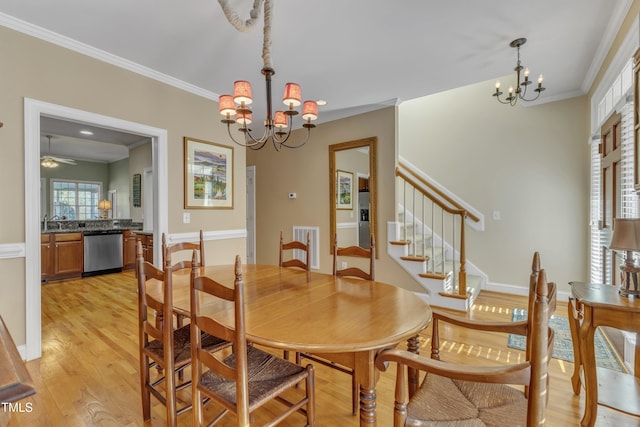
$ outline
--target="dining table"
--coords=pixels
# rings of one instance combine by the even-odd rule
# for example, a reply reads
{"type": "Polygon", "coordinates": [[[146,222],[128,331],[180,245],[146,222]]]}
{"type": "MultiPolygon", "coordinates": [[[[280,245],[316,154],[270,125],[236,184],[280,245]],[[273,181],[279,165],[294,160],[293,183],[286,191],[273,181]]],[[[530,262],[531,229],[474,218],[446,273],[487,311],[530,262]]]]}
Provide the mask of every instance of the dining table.
{"type": "MultiPolygon", "coordinates": [[[[381,282],[341,277],[318,272],[269,265],[245,264],[241,266],[244,291],[246,334],[249,342],[275,349],[312,353],[353,369],[356,380],[360,387],[360,426],[376,426],[376,384],[380,374],[374,363],[377,354],[384,349],[392,348],[406,340],[408,351],[419,352],[418,333],[429,325],[432,314],[428,303],[414,293],[399,287],[381,282]]],[[[174,308],[182,312],[190,312],[190,268],[172,272],[173,300],[174,308]]],[[[234,322],[234,309],[232,303],[203,298],[201,302],[201,312],[233,328],[234,322]]],[[[198,274],[206,276],[232,288],[235,278],[234,265],[198,266],[198,274]]],[[[148,283],[148,293],[162,300],[161,283],[148,283]]]]}

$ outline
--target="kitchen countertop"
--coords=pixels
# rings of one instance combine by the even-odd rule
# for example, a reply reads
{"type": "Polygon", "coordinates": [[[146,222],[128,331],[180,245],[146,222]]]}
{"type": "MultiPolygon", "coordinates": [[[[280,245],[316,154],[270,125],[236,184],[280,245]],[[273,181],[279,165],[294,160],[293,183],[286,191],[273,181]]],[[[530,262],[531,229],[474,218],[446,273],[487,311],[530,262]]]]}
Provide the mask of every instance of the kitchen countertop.
{"type": "Polygon", "coordinates": [[[45,231],[44,223],[41,228],[41,234],[56,233],[65,233],[80,232],[102,230],[131,230],[137,232],[142,231],[143,224],[134,222],[130,219],[108,219],[104,220],[55,220],[47,221],[47,226],[45,231]]]}

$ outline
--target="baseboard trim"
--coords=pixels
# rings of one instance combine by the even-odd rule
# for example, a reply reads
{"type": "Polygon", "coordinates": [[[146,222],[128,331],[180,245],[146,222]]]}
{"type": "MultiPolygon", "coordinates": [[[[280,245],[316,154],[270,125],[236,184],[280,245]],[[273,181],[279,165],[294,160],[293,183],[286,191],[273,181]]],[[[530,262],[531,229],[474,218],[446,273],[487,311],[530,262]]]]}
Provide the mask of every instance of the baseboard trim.
{"type": "MultiPolygon", "coordinates": [[[[517,286],[515,285],[495,283],[487,282],[482,289],[484,290],[502,293],[507,294],[523,296],[528,296],[529,292],[528,287],[517,286]]],[[[564,291],[557,291],[557,301],[569,302],[570,292],[564,291]]]]}

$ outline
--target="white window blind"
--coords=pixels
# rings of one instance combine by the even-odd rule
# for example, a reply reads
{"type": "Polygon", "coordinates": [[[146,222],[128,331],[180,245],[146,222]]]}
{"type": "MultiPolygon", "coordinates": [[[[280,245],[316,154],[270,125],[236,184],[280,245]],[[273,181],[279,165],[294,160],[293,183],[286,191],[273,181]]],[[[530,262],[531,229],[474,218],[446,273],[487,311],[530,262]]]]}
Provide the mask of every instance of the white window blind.
{"type": "Polygon", "coordinates": [[[621,113],[622,117],[621,130],[622,135],[621,148],[621,163],[622,195],[620,216],[624,218],[638,218],[638,197],[635,191],[634,174],[634,134],[633,111],[633,103],[628,102],[623,106],[621,113]]]}
{"type": "Polygon", "coordinates": [[[590,270],[592,283],[602,283],[602,269],[603,259],[601,250],[602,242],[602,237],[599,227],[599,223],[601,208],[601,158],[599,152],[599,148],[600,138],[593,141],[590,146],[591,152],[591,178],[590,201],[590,242],[591,264],[590,270]]]}

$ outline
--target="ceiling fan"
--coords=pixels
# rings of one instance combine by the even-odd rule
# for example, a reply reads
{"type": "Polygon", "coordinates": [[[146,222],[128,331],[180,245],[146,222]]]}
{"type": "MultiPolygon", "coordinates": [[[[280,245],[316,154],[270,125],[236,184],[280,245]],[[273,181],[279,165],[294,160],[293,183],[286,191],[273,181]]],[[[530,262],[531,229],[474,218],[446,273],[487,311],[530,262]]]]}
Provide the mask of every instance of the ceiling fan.
{"type": "Polygon", "coordinates": [[[51,146],[51,141],[52,135],[45,135],[48,139],[48,154],[41,156],[41,166],[48,168],[53,168],[58,167],[59,163],[63,163],[71,165],[77,165],[76,161],[72,159],[59,157],[52,155],[51,146]]]}

